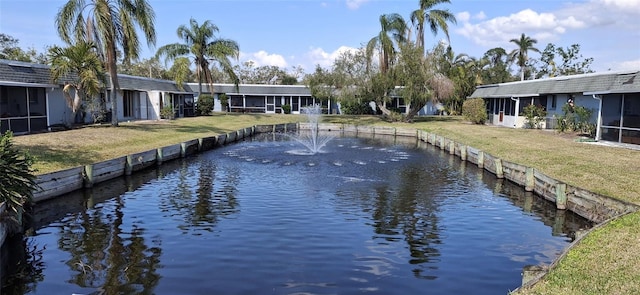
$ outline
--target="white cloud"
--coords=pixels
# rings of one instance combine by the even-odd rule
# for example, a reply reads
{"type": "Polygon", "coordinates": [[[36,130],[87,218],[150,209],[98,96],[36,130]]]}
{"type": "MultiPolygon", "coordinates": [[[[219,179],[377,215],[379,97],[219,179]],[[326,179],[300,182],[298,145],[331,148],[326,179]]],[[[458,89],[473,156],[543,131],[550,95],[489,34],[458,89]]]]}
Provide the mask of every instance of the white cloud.
{"type": "Polygon", "coordinates": [[[339,57],[343,52],[352,51],[358,51],[358,49],[356,48],[345,46],[341,46],[333,52],[327,52],[320,48],[311,48],[309,52],[305,55],[308,60],[306,63],[308,65],[306,70],[309,72],[313,70],[317,64],[322,67],[327,68],[332,66],[335,59],[339,57]]]}
{"type": "Polygon", "coordinates": [[[240,58],[241,62],[248,61],[253,61],[255,64],[255,66],[276,66],[282,68],[286,68],[288,65],[285,59],[282,55],[276,54],[270,54],[263,50],[253,53],[241,53],[240,58]]]}
{"type": "Polygon", "coordinates": [[[636,59],[638,60],[631,60],[619,62],[614,63],[611,67],[613,69],[622,71],[629,70],[640,70],[640,59],[636,59]]]}
{"type": "Polygon", "coordinates": [[[474,15],[473,18],[478,20],[482,20],[486,19],[486,14],[482,11],[480,11],[480,12],[474,15]]]}
{"type": "Polygon", "coordinates": [[[600,2],[606,6],[607,6],[622,10],[630,10],[635,11],[636,14],[640,14],[640,0],[597,0],[596,3],[600,2]]]}
{"type": "Polygon", "coordinates": [[[348,8],[353,10],[357,9],[363,4],[369,1],[370,0],[346,0],[346,4],[348,8]]]}
{"type": "Polygon", "coordinates": [[[470,19],[470,13],[466,11],[455,14],[457,15],[456,16],[456,20],[460,22],[465,23],[469,21],[470,19]]]}
{"type": "Polygon", "coordinates": [[[463,26],[459,29],[456,32],[470,39],[475,43],[487,47],[504,46],[505,42],[518,36],[523,32],[527,35],[537,39],[539,43],[555,40],[568,30],[585,28],[586,24],[572,16],[568,16],[560,17],[553,13],[539,13],[530,9],[526,9],[507,16],[497,17],[476,23],[471,22],[468,18],[462,21],[463,26]]]}

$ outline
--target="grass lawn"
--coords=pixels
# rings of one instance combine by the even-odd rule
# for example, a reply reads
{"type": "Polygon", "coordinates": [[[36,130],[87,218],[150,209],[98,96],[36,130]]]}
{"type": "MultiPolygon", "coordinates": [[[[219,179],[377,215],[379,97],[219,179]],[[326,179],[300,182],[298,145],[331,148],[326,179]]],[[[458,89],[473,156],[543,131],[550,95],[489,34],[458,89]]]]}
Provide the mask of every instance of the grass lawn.
{"type": "MultiPolygon", "coordinates": [[[[575,136],[559,134],[554,131],[517,129],[472,125],[456,117],[420,117],[416,123],[387,123],[374,116],[323,116],[323,122],[342,123],[358,125],[380,125],[415,128],[438,134],[489,153],[500,158],[535,168],[551,177],[582,188],[640,205],[640,151],[576,142],[575,136]]],[[[96,162],[198,138],[220,134],[255,125],[295,122],[306,120],[305,116],[274,114],[217,114],[207,117],[187,118],[170,121],[123,123],[118,128],[106,127],[89,127],[68,131],[14,137],[15,145],[27,150],[36,157],[35,167],[40,174],[96,162]]],[[[640,213],[633,213],[595,230],[584,239],[538,284],[533,289],[521,290],[520,294],[640,294],[640,213]]]]}

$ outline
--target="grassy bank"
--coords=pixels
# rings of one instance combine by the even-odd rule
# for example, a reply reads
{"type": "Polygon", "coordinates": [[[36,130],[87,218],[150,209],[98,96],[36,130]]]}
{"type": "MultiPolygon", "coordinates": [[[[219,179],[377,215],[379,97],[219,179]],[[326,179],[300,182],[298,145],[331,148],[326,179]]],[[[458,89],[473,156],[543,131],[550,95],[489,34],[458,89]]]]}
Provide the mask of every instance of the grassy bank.
{"type": "MultiPolygon", "coordinates": [[[[640,204],[640,151],[576,142],[574,136],[562,135],[552,131],[514,129],[473,125],[452,117],[429,117],[412,124],[383,122],[378,117],[325,116],[322,121],[362,125],[385,125],[416,128],[436,133],[482,150],[500,158],[533,167],[552,177],[582,188],[627,201],[640,204]]],[[[15,145],[30,151],[37,159],[36,166],[40,173],[44,173],[91,163],[201,137],[216,135],[258,124],[296,122],[305,118],[292,115],[257,115],[218,114],[208,117],[201,117],[158,122],[126,123],[117,128],[105,127],[90,127],[69,131],[15,137],[15,145]]],[[[521,294],[640,294],[640,218],[640,214],[634,213],[596,230],[575,247],[543,281],[530,290],[523,290],[521,294]]]]}
{"type": "Polygon", "coordinates": [[[18,136],[14,138],[16,146],[26,149],[36,158],[35,167],[39,175],[64,169],[102,161],[125,155],[149,150],[194,139],[222,134],[255,125],[296,122],[303,117],[294,115],[273,115],[217,114],[212,116],[198,117],[167,121],[149,121],[129,123],[120,123],[119,128],[113,128],[109,125],[101,126],[94,125],[67,131],[18,136]]]}

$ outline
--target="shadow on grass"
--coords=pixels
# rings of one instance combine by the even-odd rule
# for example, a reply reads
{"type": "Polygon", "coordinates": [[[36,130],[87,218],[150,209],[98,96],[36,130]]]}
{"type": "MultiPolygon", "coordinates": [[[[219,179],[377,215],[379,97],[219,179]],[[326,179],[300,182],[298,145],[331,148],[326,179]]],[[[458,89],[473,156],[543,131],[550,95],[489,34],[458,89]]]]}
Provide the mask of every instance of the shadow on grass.
{"type": "Polygon", "coordinates": [[[416,117],[412,120],[416,123],[431,122],[461,122],[462,118],[458,116],[418,116],[420,117],[416,117]]]}
{"type": "MultiPolygon", "coordinates": [[[[383,116],[359,115],[324,115],[323,118],[323,122],[328,123],[339,123],[359,125],[371,125],[385,123],[392,123],[385,120],[383,116]]],[[[462,121],[461,117],[455,116],[415,116],[412,123],[417,123],[440,122],[460,122],[462,121]]]]}
{"type": "Polygon", "coordinates": [[[91,164],[101,160],[97,152],[87,151],[80,152],[76,150],[55,149],[45,145],[31,145],[25,147],[28,151],[30,155],[34,157],[34,168],[37,168],[36,174],[42,174],[78,166],[91,164]]]}

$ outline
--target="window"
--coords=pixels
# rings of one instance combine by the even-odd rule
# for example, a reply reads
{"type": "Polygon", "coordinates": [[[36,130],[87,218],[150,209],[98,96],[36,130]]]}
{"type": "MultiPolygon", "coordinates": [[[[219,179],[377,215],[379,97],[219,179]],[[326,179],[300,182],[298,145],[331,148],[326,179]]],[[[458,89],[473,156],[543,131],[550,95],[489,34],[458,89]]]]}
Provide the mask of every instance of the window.
{"type": "Polygon", "coordinates": [[[551,110],[555,110],[557,106],[557,97],[556,95],[552,95],[551,98],[551,105],[549,109],[551,110]]]}
{"type": "Polygon", "coordinates": [[[624,107],[623,120],[623,127],[634,128],[640,128],[640,93],[635,93],[633,94],[625,94],[623,103],[624,107]]]}
{"type": "Polygon", "coordinates": [[[607,126],[614,126],[619,127],[620,125],[622,103],[622,99],[621,95],[607,95],[602,98],[603,99],[602,104],[602,125],[607,126]]]}

